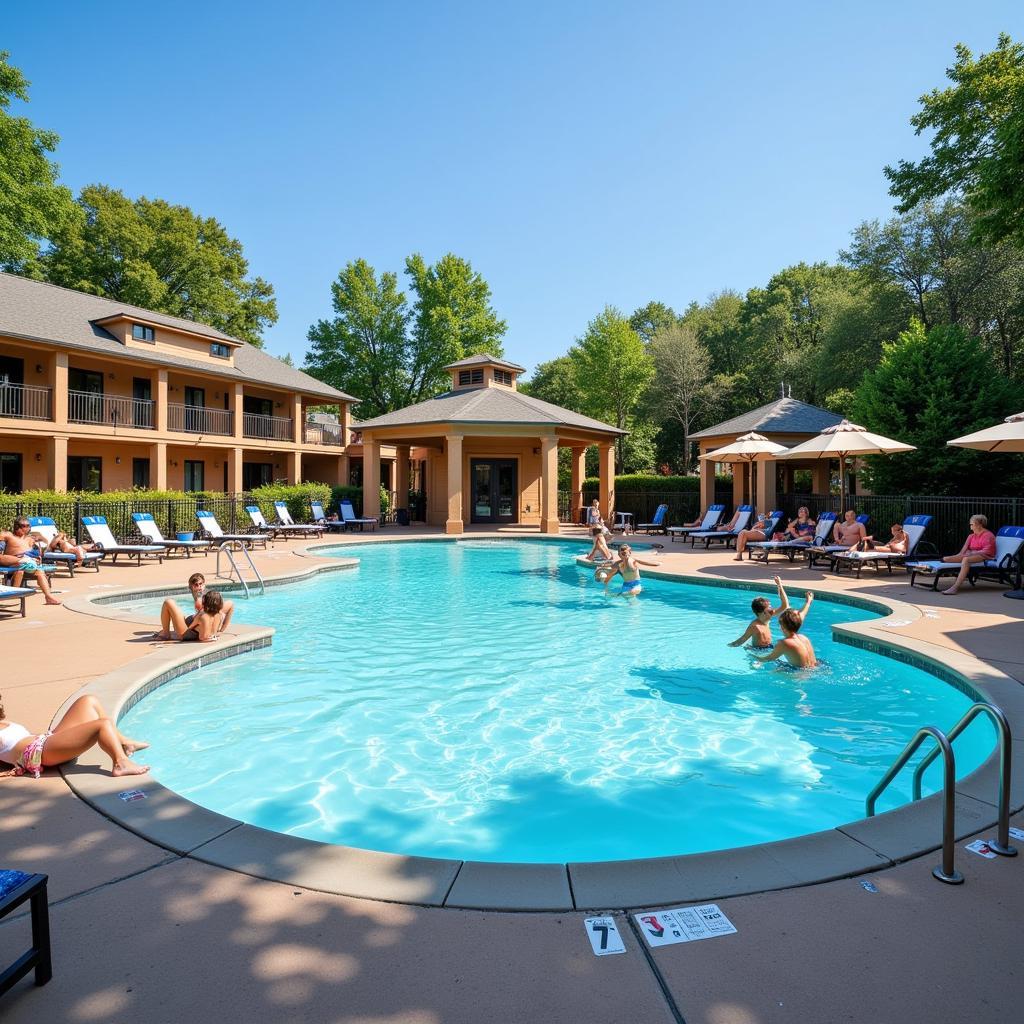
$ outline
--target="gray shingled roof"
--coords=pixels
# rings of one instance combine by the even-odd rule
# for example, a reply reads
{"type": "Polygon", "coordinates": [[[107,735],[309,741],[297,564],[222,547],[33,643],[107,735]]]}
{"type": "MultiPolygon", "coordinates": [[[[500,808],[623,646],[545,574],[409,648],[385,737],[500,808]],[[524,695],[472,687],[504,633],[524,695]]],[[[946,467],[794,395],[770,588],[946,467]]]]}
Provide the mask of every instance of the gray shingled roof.
{"type": "Polygon", "coordinates": [[[173,367],[190,369],[205,374],[272,385],[333,401],[359,401],[256,348],[205,325],[78,291],[0,272],[0,335],[51,343],[64,347],[173,367]],[[185,330],[216,340],[229,340],[242,346],[234,350],[233,365],[217,365],[139,348],[129,349],[93,321],[120,313],[185,330]]]}
{"type": "Polygon", "coordinates": [[[691,440],[728,435],[739,435],[752,431],[764,434],[778,433],[815,435],[825,428],[840,422],[843,416],[791,398],[781,398],[736,417],[690,435],[691,440]]]}
{"type": "Polygon", "coordinates": [[[363,430],[379,427],[424,425],[442,422],[533,425],[550,427],[559,426],[578,427],[617,435],[627,433],[612,426],[516,391],[494,387],[484,387],[475,389],[451,391],[428,400],[354,425],[363,430]]]}
{"type": "Polygon", "coordinates": [[[445,370],[492,364],[501,368],[505,368],[525,372],[525,368],[509,361],[503,360],[484,353],[469,356],[445,366],[445,370]]]}

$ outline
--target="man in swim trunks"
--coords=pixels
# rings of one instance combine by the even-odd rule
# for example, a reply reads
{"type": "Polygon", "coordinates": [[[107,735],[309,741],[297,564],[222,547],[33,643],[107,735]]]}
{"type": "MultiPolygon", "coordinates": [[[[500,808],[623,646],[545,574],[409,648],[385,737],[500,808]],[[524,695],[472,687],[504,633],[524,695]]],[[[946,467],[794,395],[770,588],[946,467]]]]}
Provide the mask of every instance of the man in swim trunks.
{"type": "Polygon", "coordinates": [[[5,550],[0,555],[0,567],[16,569],[12,582],[14,586],[20,586],[26,573],[34,576],[37,586],[44,596],[46,605],[58,605],[62,603],[52,595],[46,575],[41,566],[41,561],[32,556],[38,552],[30,536],[30,525],[27,519],[19,516],[13,523],[12,532],[0,531],[0,542],[5,542],[5,550]]]}
{"type": "MultiPolygon", "coordinates": [[[[790,607],[788,598],[779,575],[772,578],[776,585],[780,603],[779,608],[772,608],[768,598],[761,596],[754,598],[751,604],[755,617],[741,636],[728,645],[732,647],[742,646],[750,639],[752,649],[768,650],[773,646],[773,642],[770,624],[772,619],[779,615],[790,607]]],[[[812,597],[809,593],[800,615],[806,615],[810,608],[812,597]]]]}
{"type": "MultiPolygon", "coordinates": [[[[813,668],[817,666],[816,656],[810,640],[806,637],[798,634],[804,620],[803,614],[789,607],[779,615],[779,624],[784,636],[775,646],[770,654],[764,656],[756,655],[757,660],[766,663],[783,658],[789,665],[799,668],[813,668]]],[[[805,610],[809,610],[814,595],[809,591],[806,596],[805,610]]]]}
{"type": "Polygon", "coordinates": [[[607,586],[611,579],[617,574],[621,576],[623,581],[620,590],[616,592],[616,596],[635,597],[642,593],[639,565],[655,567],[661,563],[638,560],[633,556],[631,546],[623,543],[619,548],[619,557],[617,562],[611,567],[606,570],[598,569],[596,576],[607,586]]]}

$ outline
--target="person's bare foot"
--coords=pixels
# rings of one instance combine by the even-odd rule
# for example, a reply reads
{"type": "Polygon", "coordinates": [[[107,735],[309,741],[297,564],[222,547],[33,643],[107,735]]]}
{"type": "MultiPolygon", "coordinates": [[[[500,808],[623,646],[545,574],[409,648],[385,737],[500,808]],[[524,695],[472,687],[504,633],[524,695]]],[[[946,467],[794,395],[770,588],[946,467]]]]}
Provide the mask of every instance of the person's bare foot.
{"type": "Polygon", "coordinates": [[[130,761],[115,763],[111,772],[112,776],[116,777],[136,775],[140,775],[146,773],[150,770],[148,765],[138,765],[130,761]]]}
{"type": "Polygon", "coordinates": [[[46,605],[60,606],[63,602],[52,597],[46,597],[45,602],[46,605]]]}
{"type": "Polygon", "coordinates": [[[148,742],[131,740],[126,739],[122,741],[122,746],[127,755],[131,756],[135,753],[141,750],[147,749],[150,745],[148,742]]]}

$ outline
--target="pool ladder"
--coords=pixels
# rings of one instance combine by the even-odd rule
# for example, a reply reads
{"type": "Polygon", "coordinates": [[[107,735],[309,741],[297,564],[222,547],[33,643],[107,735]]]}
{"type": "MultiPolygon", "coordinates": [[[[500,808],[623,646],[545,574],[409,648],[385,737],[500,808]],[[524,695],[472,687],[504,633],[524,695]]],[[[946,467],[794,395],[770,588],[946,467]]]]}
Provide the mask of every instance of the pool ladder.
{"type": "Polygon", "coordinates": [[[258,569],[251,558],[249,546],[242,542],[234,541],[228,541],[217,546],[217,557],[215,571],[216,576],[233,580],[233,575],[229,572],[226,577],[222,577],[220,565],[221,554],[224,553],[233,572],[237,576],[247,599],[251,596],[249,586],[234,556],[235,551],[242,552],[259,585],[261,594],[265,594],[265,582],[258,569]]]}
{"type": "Polygon", "coordinates": [[[918,730],[886,774],[868,795],[865,805],[867,818],[873,816],[878,798],[928,737],[932,737],[937,745],[917,765],[913,778],[913,801],[921,800],[923,773],[941,753],[944,763],[943,780],[942,863],[931,872],[936,879],[949,884],[962,884],[964,877],[954,866],[955,792],[955,762],[952,743],[980,713],[991,718],[998,734],[1000,759],[997,840],[987,844],[994,853],[1004,856],[1016,856],[1018,850],[1009,843],[1009,811],[1011,776],[1011,735],[1007,720],[1000,708],[988,703],[980,702],[972,705],[947,735],[935,726],[925,726],[918,730]]]}

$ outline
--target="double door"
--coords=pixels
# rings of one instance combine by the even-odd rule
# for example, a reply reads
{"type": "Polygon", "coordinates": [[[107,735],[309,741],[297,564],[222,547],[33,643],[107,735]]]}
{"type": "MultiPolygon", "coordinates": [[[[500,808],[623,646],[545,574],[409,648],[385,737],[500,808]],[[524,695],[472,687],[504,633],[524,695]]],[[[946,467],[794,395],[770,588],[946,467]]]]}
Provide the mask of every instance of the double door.
{"type": "Polygon", "coordinates": [[[517,461],[513,459],[471,459],[471,477],[472,523],[510,523],[518,521],[517,461]]]}

